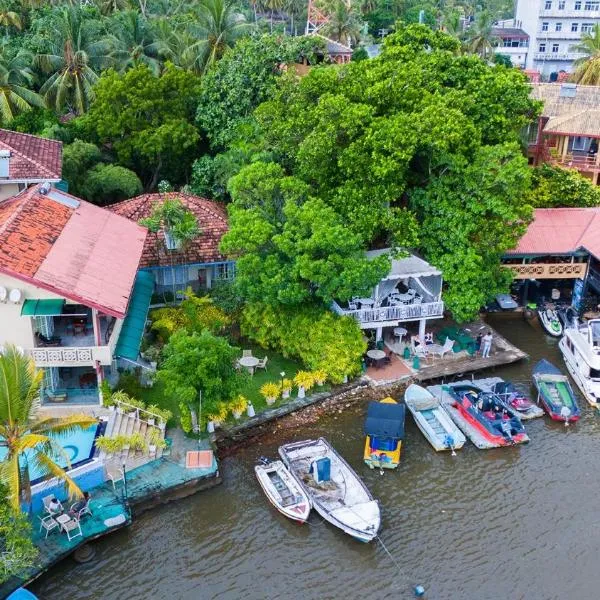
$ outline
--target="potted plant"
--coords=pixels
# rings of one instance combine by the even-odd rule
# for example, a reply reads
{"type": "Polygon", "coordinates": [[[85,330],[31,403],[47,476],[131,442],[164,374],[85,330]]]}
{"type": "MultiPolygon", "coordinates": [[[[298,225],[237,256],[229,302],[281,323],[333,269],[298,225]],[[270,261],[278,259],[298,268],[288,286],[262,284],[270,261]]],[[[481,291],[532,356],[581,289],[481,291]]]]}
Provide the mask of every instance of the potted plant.
{"type": "Polygon", "coordinates": [[[209,414],[207,418],[214,423],[214,426],[217,427],[221,425],[227,418],[229,411],[227,406],[222,402],[218,402],[213,411],[209,414]]]}
{"type": "Polygon", "coordinates": [[[270,405],[274,404],[279,396],[281,390],[279,385],[275,383],[271,382],[266,382],[260,389],[260,393],[265,399],[267,404],[270,405]]]}
{"type": "Polygon", "coordinates": [[[138,432],[129,436],[128,441],[129,445],[129,449],[135,452],[143,452],[147,451],[147,444],[145,438],[138,432]]]}
{"type": "Polygon", "coordinates": [[[313,374],[309,372],[305,371],[299,371],[294,378],[294,382],[298,389],[298,398],[305,398],[305,392],[311,389],[314,385],[314,381],[313,374]]]}
{"type": "Polygon", "coordinates": [[[158,449],[165,449],[167,446],[167,444],[162,433],[156,428],[152,428],[148,435],[148,452],[150,455],[154,455],[158,449]]]}
{"type": "Polygon", "coordinates": [[[248,405],[247,399],[244,396],[240,395],[231,404],[231,410],[233,415],[236,420],[240,419],[243,413],[246,409],[248,405]]]}
{"type": "Polygon", "coordinates": [[[282,381],[282,398],[287,400],[290,396],[291,391],[293,386],[293,381],[289,379],[285,378],[282,381]]]}
{"type": "MultiPolygon", "coordinates": [[[[152,413],[158,417],[158,425],[159,429],[163,430],[166,428],[166,424],[172,416],[172,411],[168,410],[153,404],[145,408],[150,413],[152,413]]],[[[149,424],[151,419],[153,425],[155,420],[155,419],[151,417],[148,420],[149,424]]]]}
{"type": "Polygon", "coordinates": [[[314,381],[319,387],[323,386],[327,378],[327,373],[323,370],[317,370],[312,373],[314,381]]]}

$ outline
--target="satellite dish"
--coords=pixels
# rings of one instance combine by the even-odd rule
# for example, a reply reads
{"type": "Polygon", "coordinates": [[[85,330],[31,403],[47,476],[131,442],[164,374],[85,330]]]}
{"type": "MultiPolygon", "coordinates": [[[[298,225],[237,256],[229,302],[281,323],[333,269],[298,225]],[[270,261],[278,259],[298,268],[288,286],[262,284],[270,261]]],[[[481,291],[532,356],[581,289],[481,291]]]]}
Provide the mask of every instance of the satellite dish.
{"type": "Polygon", "coordinates": [[[0,302],[5,302],[7,298],[8,294],[8,293],[5,287],[1,286],[0,287],[0,302]]]}
{"type": "Polygon", "coordinates": [[[15,288],[10,291],[9,298],[10,301],[16,304],[20,303],[22,298],[22,294],[21,290],[15,288]]]}

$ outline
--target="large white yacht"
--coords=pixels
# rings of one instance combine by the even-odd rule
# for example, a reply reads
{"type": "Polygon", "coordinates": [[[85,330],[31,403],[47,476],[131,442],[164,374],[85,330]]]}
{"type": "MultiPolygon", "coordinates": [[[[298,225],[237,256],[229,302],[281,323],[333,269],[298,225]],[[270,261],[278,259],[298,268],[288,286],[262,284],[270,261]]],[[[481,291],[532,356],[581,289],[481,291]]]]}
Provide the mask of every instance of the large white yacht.
{"type": "Polygon", "coordinates": [[[593,319],[583,324],[576,323],[564,329],[564,334],[558,344],[569,372],[588,402],[595,407],[600,405],[600,319],[593,319]]]}

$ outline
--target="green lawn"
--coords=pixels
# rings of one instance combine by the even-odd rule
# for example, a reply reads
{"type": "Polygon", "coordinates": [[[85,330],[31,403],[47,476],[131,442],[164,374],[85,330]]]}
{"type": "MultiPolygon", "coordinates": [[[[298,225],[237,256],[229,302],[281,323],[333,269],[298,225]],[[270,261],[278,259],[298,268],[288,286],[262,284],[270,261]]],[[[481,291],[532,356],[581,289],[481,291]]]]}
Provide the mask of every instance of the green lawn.
{"type": "MultiPolygon", "coordinates": [[[[248,382],[241,392],[253,405],[257,414],[268,407],[264,398],[260,393],[261,386],[268,382],[281,383],[281,372],[285,372],[285,379],[293,379],[297,372],[304,369],[299,362],[284,357],[272,351],[265,350],[254,344],[247,342],[239,342],[240,348],[252,350],[253,355],[259,358],[268,357],[267,370],[256,369],[254,375],[249,378],[248,382]]],[[[145,388],[140,387],[134,395],[144,401],[146,405],[155,404],[172,412],[176,418],[179,414],[178,399],[167,395],[164,388],[164,383],[156,382],[153,387],[145,388]]],[[[245,414],[238,422],[231,415],[228,420],[229,425],[242,421],[247,418],[245,414]]],[[[317,391],[325,391],[329,389],[328,385],[320,387],[316,387],[307,394],[317,391]]],[[[281,405],[283,401],[280,397],[272,407],[281,405]]],[[[293,389],[290,399],[296,398],[296,390],[293,389]]],[[[170,424],[174,424],[173,419],[170,424]]]]}

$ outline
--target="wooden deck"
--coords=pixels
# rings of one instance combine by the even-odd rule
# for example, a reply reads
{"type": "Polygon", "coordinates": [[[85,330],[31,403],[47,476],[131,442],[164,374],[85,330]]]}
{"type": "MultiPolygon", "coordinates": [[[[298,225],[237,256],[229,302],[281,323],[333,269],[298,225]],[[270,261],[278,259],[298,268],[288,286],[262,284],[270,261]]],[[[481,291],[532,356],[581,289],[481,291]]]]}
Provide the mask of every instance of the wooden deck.
{"type": "Polygon", "coordinates": [[[493,336],[493,342],[491,354],[487,359],[479,356],[470,356],[463,352],[453,356],[449,355],[442,359],[437,358],[433,361],[423,361],[421,369],[413,375],[415,381],[422,382],[438,379],[450,379],[456,377],[460,377],[464,374],[480,371],[520,361],[528,358],[527,354],[512,344],[492,328],[481,321],[466,326],[473,332],[478,332],[480,327],[491,331],[493,336]]]}

